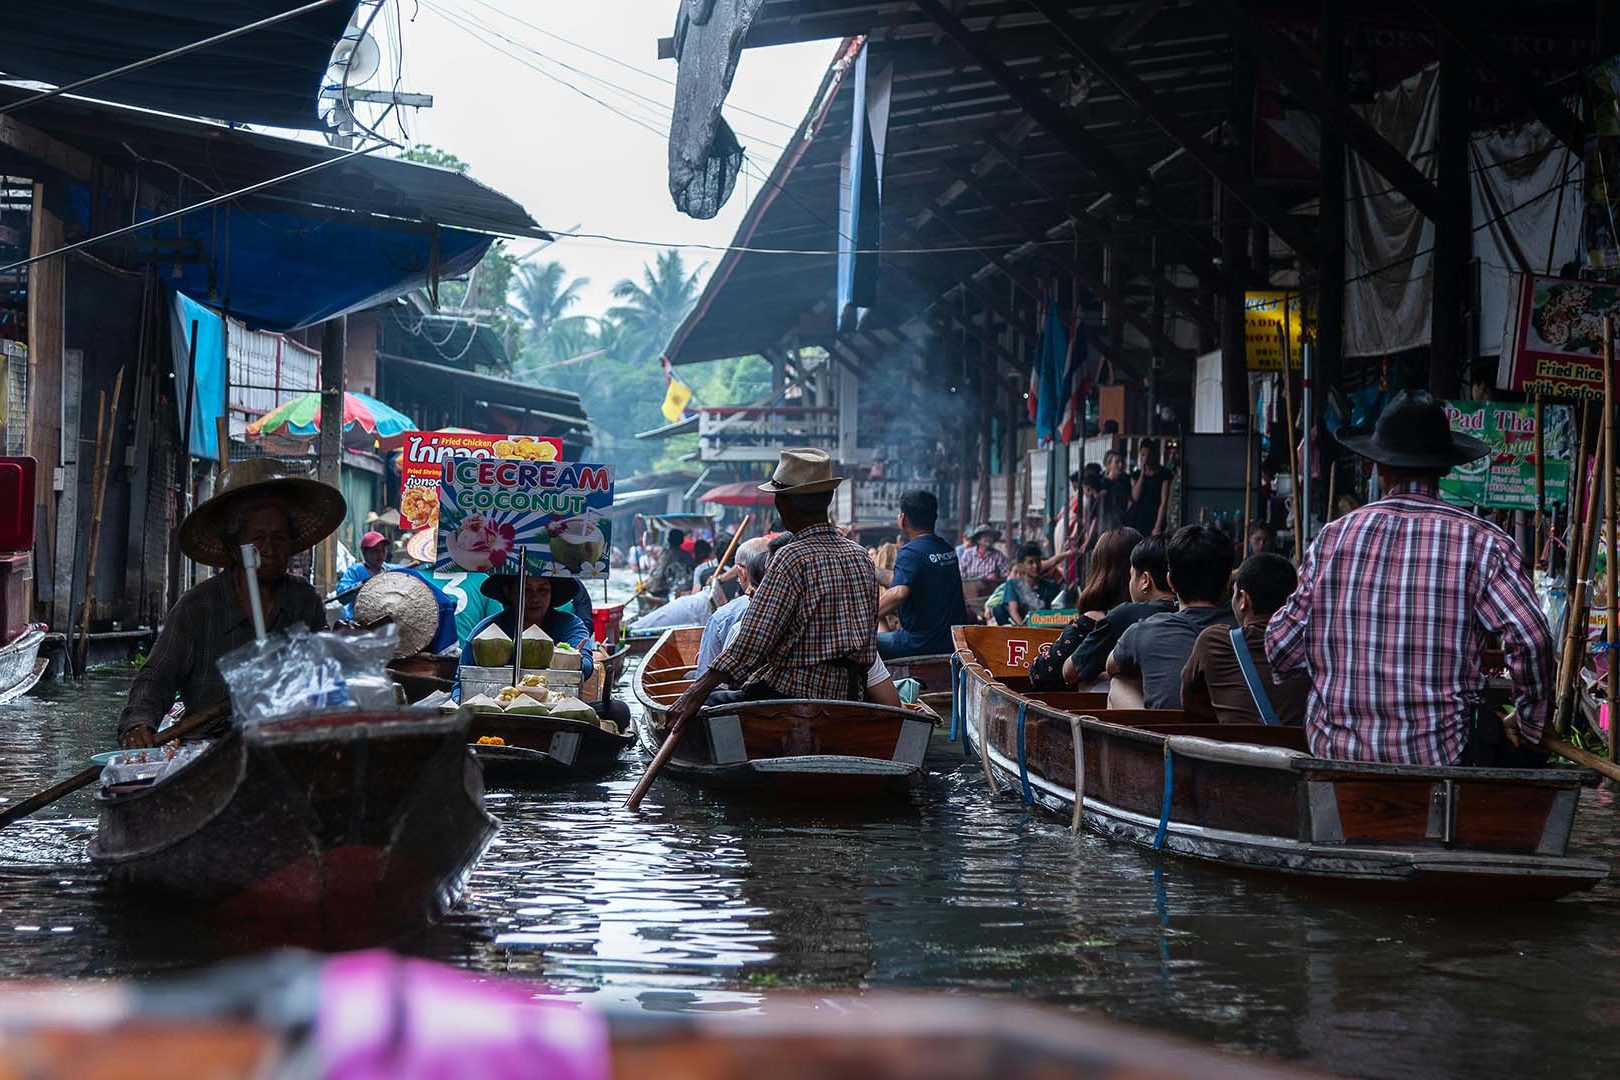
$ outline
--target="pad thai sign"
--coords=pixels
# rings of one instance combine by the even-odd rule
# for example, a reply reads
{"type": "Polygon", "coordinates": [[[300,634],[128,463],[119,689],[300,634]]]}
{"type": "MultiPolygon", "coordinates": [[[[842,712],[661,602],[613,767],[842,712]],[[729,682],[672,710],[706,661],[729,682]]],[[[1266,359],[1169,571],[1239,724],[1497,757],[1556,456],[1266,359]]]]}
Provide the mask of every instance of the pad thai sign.
{"type": "MultiPolygon", "coordinates": [[[[1442,497],[1453,504],[1524,511],[1536,509],[1536,443],[1534,406],[1463,401],[1444,403],[1453,430],[1481,439],[1490,447],[1490,455],[1453,469],[1439,484],[1442,497]]],[[[1563,502],[1568,491],[1569,469],[1569,407],[1547,406],[1543,411],[1548,430],[1544,439],[1544,483],[1546,506],[1563,502]]]]}
{"type": "Polygon", "coordinates": [[[454,456],[549,462],[562,458],[562,442],[558,438],[461,432],[407,431],[404,436],[401,453],[401,527],[407,531],[436,527],[439,501],[438,494],[444,461],[454,456]]]}
{"type": "Polygon", "coordinates": [[[1497,381],[1498,387],[1551,397],[1601,399],[1603,382],[1602,357],[1603,320],[1607,316],[1620,316],[1620,286],[1600,282],[1531,275],[1516,275],[1511,287],[1497,381]]]}
{"type": "Polygon", "coordinates": [[[525,551],[528,573],[557,577],[598,578],[608,576],[611,523],[607,516],[613,500],[613,469],[608,465],[453,457],[444,463],[439,491],[436,572],[518,573],[517,551],[525,551]]]}

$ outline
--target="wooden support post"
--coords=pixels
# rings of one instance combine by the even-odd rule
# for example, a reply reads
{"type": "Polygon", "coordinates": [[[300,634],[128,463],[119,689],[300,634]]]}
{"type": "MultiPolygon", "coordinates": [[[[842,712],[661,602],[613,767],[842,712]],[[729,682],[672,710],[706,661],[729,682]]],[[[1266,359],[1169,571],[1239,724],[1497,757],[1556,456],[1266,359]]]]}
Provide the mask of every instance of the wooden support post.
{"type": "MultiPolygon", "coordinates": [[[[342,422],[345,387],[346,318],[340,317],[325,321],[322,327],[320,371],[321,398],[318,479],[341,493],[342,422]]],[[[321,542],[317,587],[324,593],[333,588],[336,582],[335,555],[336,535],[321,542]]]]}
{"type": "Polygon", "coordinates": [[[1454,397],[1462,384],[1461,363],[1475,359],[1475,350],[1465,338],[1467,283],[1467,268],[1471,246],[1468,140],[1468,63],[1454,40],[1442,37],[1437,112],[1438,183],[1441,211],[1435,223],[1429,390],[1438,399],[1454,397]]]}
{"type": "MultiPolygon", "coordinates": [[[[39,475],[36,492],[37,529],[48,540],[42,549],[37,543],[34,573],[28,587],[36,591],[27,601],[31,610],[37,595],[37,581],[48,576],[55,585],[52,567],[56,538],[54,509],[56,485],[61,480],[62,450],[62,390],[64,331],[65,260],[57,256],[30,265],[27,298],[29,330],[27,427],[27,453],[38,461],[39,475]]],[[[62,219],[47,205],[45,184],[34,184],[31,214],[30,254],[38,256],[63,244],[62,219]]]]}
{"type": "Polygon", "coordinates": [[[1620,620],[1616,617],[1620,608],[1620,599],[1617,595],[1617,584],[1620,580],[1620,553],[1617,549],[1616,536],[1617,507],[1616,474],[1614,358],[1614,319],[1605,316],[1603,328],[1604,400],[1604,465],[1602,479],[1605,510],[1606,564],[1605,584],[1606,600],[1606,706],[1608,710],[1610,729],[1607,735],[1608,755],[1610,763],[1620,760],[1620,740],[1615,737],[1614,728],[1620,712],[1616,705],[1620,698],[1620,653],[1615,652],[1620,643],[1620,620]]]}
{"type": "Polygon", "coordinates": [[[91,510],[85,570],[85,583],[80,612],[76,648],[75,675],[83,676],[87,665],[88,635],[94,608],[96,582],[105,495],[117,442],[119,403],[121,399],[125,369],[121,366],[117,372],[109,410],[104,392],[98,394],[97,438],[92,481],[91,510]]]}
{"type": "MultiPolygon", "coordinates": [[[[1320,251],[1333,254],[1320,260],[1318,277],[1316,379],[1325,392],[1341,384],[1343,365],[1343,318],[1345,299],[1345,270],[1342,255],[1346,242],[1346,158],[1344,138],[1336,128],[1323,126],[1321,133],[1321,196],[1319,205],[1320,251]]],[[[1328,91],[1342,100],[1346,91],[1347,73],[1344,9],[1344,0],[1322,0],[1323,74],[1328,91]]]]}

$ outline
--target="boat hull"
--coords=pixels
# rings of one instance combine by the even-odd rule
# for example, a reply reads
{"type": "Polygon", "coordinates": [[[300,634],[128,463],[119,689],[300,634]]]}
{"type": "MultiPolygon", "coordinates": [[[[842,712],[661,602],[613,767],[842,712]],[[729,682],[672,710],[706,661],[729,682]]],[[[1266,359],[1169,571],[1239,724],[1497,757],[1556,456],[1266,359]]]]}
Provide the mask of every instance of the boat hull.
{"type": "MultiPolygon", "coordinates": [[[[918,776],[938,717],[927,708],[909,709],[855,702],[789,699],[750,702],[704,710],[681,736],[664,772],[669,776],[714,787],[785,798],[852,802],[902,787],[918,776]]],[[[688,683],[702,631],[676,628],[667,632],[636,674],[634,688],[642,708],[635,732],[644,750],[656,754],[669,733],[667,710],[688,683]]]]}
{"type": "Polygon", "coordinates": [[[453,907],[497,826],[482,806],[482,779],[466,748],[467,717],[413,712],[363,713],[344,711],[301,714],[231,731],[176,774],[144,787],[104,789],[97,797],[98,829],[89,854],[117,885],[207,911],[220,931],[257,943],[351,949],[385,942],[422,928],[453,907]]]}
{"type": "Polygon", "coordinates": [[[48,666],[48,661],[38,657],[45,636],[43,628],[36,624],[27,627],[15,638],[0,647],[0,704],[4,704],[28,692],[40,679],[48,666]]]}
{"type": "Polygon", "coordinates": [[[1195,723],[1179,711],[1109,710],[1080,703],[1087,696],[1035,694],[1019,687],[1013,653],[1033,654],[1032,631],[997,628],[958,628],[960,673],[956,699],[962,733],[991,774],[1030,804],[1051,810],[1075,825],[1077,793],[1085,826],[1141,847],[1238,869],[1334,883],[1335,887],[1497,902],[1507,899],[1552,899],[1594,884],[1609,874],[1608,864],[1569,856],[1566,851],[1584,773],[1580,771],[1442,768],[1329,761],[1308,755],[1299,728],[1195,723]]]}
{"type": "Polygon", "coordinates": [[[473,753],[483,768],[485,783],[490,788],[528,789],[601,778],[620,766],[624,750],[634,743],[634,735],[608,731],[593,723],[552,717],[474,713],[469,730],[473,753]],[[478,745],[478,738],[501,738],[503,745],[478,745]]]}

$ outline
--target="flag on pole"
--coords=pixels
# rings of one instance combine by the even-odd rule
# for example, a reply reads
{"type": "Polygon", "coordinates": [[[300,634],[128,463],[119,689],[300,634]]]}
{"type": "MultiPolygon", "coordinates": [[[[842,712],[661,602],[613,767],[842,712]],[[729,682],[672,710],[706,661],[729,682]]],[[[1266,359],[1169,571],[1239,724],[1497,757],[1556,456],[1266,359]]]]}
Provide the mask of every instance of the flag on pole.
{"type": "Polygon", "coordinates": [[[1082,373],[1087,359],[1087,351],[1080,324],[1080,314],[1077,307],[1071,326],[1066,370],[1063,382],[1066,395],[1066,401],[1057,437],[1066,445],[1073,442],[1081,433],[1081,428],[1084,397],[1082,373]]]}
{"type": "Polygon", "coordinates": [[[666,356],[660,358],[667,382],[666,395],[661,407],[662,415],[669,424],[677,422],[685,416],[687,408],[693,397],[693,393],[689,386],[676,377],[666,356]]]}
{"type": "Polygon", "coordinates": [[[1037,437],[1044,442],[1055,438],[1067,395],[1063,381],[1068,353],[1068,342],[1062,323],[1053,306],[1048,304],[1038,345],[1035,369],[1039,376],[1039,393],[1035,420],[1037,437]]]}

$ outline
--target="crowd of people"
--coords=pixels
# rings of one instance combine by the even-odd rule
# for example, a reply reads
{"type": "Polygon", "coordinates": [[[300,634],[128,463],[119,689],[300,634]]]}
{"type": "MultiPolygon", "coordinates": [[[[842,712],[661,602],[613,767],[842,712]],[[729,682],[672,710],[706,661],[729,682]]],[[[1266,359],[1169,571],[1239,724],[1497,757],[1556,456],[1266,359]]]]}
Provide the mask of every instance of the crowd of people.
{"type": "MultiPolygon", "coordinates": [[[[1136,473],[1126,475],[1118,454],[1075,480],[1092,491],[1078,517],[1087,573],[1074,592],[1074,614],[1055,641],[1033,655],[1027,673],[1033,690],[1107,689],[1112,708],[1177,709],[1207,723],[1303,725],[1311,752],[1328,758],[1440,765],[1535,765],[1551,702],[1551,636],[1515,544],[1497,525],[1439,499],[1438,478],[1487,451],[1477,439],[1452,432],[1443,407],[1424,392],[1397,395],[1373,431],[1344,433],[1343,445],[1375,463],[1384,497],[1367,506],[1352,506],[1320,531],[1299,566],[1277,552],[1269,529],[1256,529],[1239,544],[1226,532],[1200,523],[1165,531],[1170,473],[1151,444],[1140,448],[1136,473]],[[1501,713],[1486,707],[1484,651],[1499,642],[1512,688],[1512,707],[1501,713]]],[[[670,714],[679,724],[707,704],[783,696],[888,700],[883,660],[951,651],[951,628],[970,620],[966,598],[976,580],[1001,579],[985,608],[989,619],[1021,620],[1045,601],[1040,588],[1053,563],[1037,546],[1022,546],[1009,558],[991,527],[974,528],[957,548],[937,534],[938,504],[929,491],[908,492],[897,509],[900,540],[891,550],[868,551],[840,534],[827,518],[836,478],[824,452],[788,450],[769,485],[787,532],[743,558],[747,595],[707,620],[698,677],[670,714]]]]}

